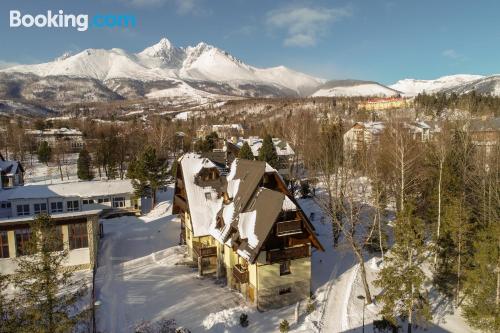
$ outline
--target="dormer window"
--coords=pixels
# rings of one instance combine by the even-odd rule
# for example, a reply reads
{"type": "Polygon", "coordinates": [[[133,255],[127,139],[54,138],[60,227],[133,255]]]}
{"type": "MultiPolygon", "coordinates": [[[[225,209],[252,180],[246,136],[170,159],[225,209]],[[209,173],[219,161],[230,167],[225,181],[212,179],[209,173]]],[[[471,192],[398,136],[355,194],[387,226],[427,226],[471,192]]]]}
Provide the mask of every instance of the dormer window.
{"type": "Polygon", "coordinates": [[[216,228],[220,230],[224,227],[224,223],[222,218],[219,215],[217,218],[216,224],[216,228]]]}
{"type": "Polygon", "coordinates": [[[207,200],[211,200],[212,198],[211,192],[207,192],[205,193],[205,197],[207,200]]]}

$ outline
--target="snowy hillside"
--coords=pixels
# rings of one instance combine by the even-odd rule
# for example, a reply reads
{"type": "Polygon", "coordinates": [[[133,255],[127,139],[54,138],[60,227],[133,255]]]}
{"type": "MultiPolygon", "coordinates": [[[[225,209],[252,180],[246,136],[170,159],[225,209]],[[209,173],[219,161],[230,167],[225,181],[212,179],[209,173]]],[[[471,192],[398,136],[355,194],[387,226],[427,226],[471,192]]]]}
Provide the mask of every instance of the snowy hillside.
{"type": "Polygon", "coordinates": [[[363,96],[368,96],[389,97],[398,95],[400,92],[375,82],[369,81],[347,80],[338,80],[336,81],[330,81],[321,86],[317,91],[312,94],[313,97],[338,97],[342,96],[346,97],[363,96]]]}
{"type": "Polygon", "coordinates": [[[479,94],[491,95],[496,96],[500,96],[500,75],[493,75],[469,82],[444,90],[443,92],[450,93],[462,94],[467,93],[474,91],[479,94]]]}
{"type": "Polygon", "coordinates": [[[8,68],[2,71],[9,73],[17,72],[34,74],[43,77],[56,75],[92,79],[103,81],[118,79],[129,79],[141,81],[180,80],[186,80],[228,84],[237,90],[240,95],[245,95],[245,86],[261,85],[271,87],[286,94],[292,92],[296,95],[304,96],[315,90],[324,81],[320,79],[282,67],[260,69],[246,64],[226,52],[208,44],[202,43],[184,48],[176,47],[164,38],[158,43],[135,54],[116,48],[108,50],[102,49],[88,49],[74,55],[66,55],[50,62],[32,65],[21,65],[8,68]]]}
{"type": "Polygon", "coordinates": [[[437,79],[432,80],[428,80],[406,79],[400,80],[394,84],[389,86],[391,88],[402,92],[408,96],[415,96],[419,94],[424,92],[429,93],[433,93],[438,92],[442,90],[449,89],[478,80],[484,77],[480,75],[474,75],[460,74],[458,75],[453,75],[441,77],[437,79]]]}

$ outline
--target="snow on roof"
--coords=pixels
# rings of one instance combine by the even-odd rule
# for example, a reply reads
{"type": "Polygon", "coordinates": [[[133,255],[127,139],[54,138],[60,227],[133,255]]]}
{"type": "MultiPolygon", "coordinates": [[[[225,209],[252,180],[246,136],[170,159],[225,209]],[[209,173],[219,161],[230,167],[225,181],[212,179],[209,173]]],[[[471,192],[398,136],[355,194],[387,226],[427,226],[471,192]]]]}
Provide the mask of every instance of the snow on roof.
{"type": "Polygon", "coordinates": [[[8,176],[11,176],[17,173],[18,168],[20,167],[20,163],[18,161],[6,160],[1,160],[0,158],[0,173],[4,174],[8,176]]]}
{"type": "Polygon", "coordinates": [[[224,130],[233,129],[238,131],[242,131],[243,129],[243,128],[241,124],[215,124],[217,125],[212,125],[212,129],[213,131],[224,130]]]}
{"type": "MultiPolygon", "coordinates": [[[[259,137],[255,136],[251,136],[247,138],[238,138],[236,144],[240,149],[246,141],[248,143],[251,149],[254,156],[258,156],[260,148],[262,147],[263,139],[259,137]]],[[[294,155],[294,151],[289,144],[285,141],[279,138],[272,138],[273,144],[276,150],[278,156],[287,156],[294,155]]]]}
{"type": "Polygon", "coordinates": [[[9,193],[7,198],[8,200],[23,199],[42,199],[56,197],[91,197],[133,193],[134,189],[130,180],[124,180],[92,181],[86,181],[46,185],[27,185],[8,190],[9,193]]]}
{"type": "Polygon", "coordinates": [[[285,196],[283,193],[265,188],[260,187],[252,199],[245,211],[239,214],[238,227],[239,236],[242,241],[237,251],[238,254],[249,261],[254,261],[261,247],[272,228],[281,210],[285,196]]]}
{"type": "MultiPolygon", "coordinates": [[[[94,209],[90,210],[85,210],[72,212],[60,213],[56,213],[50,215],[52,219],[71,218],[92,215],[97,215],[101,213],[103,209],[94,209]]],[[[35,217],[33,215],[29,216],[26,216],[6,218],[0,218],[0,224],[4,224],[22,222],[28,222],[34,220],[35,217]]]]}
{"type": "Polygon", "coordinates": [[[356,122],[353,126],[359,125],[363,127],[366,131],[368,131],[373,134],[380,134],[385,128],[385,124],[382,122],[356,122]]]}
{"type": "Polygon", "coordinates": [[[199,154],[189,153],[182,156],[180,160],[190,213],[194,237],[197,237],[209,235],[209,226],[211,221],[214,220],[217,213],[220,209],[222,204],[222,198],[218,198],[218,193],[212,186],[202,187],[195,184],[195,176],[204,168],[216,168],[216,165],[207,158],[202,158],[199,154]]]}
{"type": "Polygon", "coordinates": [[[29,134],[46,136],[59,135],[75,136],[79,136],[83,135],[82,132],[76,129],[71,129],[63,127],[62,128],[54,129],[34,130],[30,130],[26,132],[29,134]]]}
{"type": "Polygon", "coordinates": [[[287,196],[285,196],[285,198],[283,202],[282,209],[285,211],[296,210],[297,208],[297,207],[293,201],[287,196]]]}

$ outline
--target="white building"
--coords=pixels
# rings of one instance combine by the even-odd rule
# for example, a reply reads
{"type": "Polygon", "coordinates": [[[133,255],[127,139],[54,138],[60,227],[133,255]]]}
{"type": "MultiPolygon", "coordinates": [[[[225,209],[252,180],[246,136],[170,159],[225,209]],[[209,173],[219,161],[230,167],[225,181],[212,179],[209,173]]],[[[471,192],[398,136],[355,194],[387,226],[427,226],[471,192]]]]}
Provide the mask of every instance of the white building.
{"type": "Polygon", "coordinates": [[[78,150],[82,148],[84,144],[83,136],[82,132],[76,129],[59,128],[57,129],[35,130],[30,130],[26,132],[29,135],[33,136],[38,144],[39,143],[45,141],[53,148],[59,143],[62,143],[72,150],[78,150]]]}
{"type": "Polygon", "coordinates": [[[344,149],[355,150],[359,150],[369,145],[378,141],[379,137],[385,129],[384,123],[380,122],[357,122],[343,135],[344,143],[344,149]]]}
{"type": "Polygon", "coordinates": [[[90,181],[65,183],[50,185],[28,185],[7,190],[0,191],[0,202],[4,202],[9,203],[9,207],[0,208],[0,218],[10,218],[36,215],[42,213],[56,214],[57,213],[68,213],[82,211],[94,210],[98,209],[107,214],[111,213],[115,210],[127,210],[133,212],[139,212],[141,207],[140,199],[135,198],[134,191],[130,180],[110,180],[108,181],[90,181]]]}

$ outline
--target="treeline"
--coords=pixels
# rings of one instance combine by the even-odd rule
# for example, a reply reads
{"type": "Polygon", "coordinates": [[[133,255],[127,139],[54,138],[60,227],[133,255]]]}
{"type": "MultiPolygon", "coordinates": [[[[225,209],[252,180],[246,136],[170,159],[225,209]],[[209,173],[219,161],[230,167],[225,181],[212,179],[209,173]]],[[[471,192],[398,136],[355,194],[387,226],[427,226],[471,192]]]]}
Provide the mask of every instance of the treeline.
{"type": "Polygon", "coordinates": [[[466,94],[458,94],[454,93],[448,94],[443,93],[431,94],[420,94],[415,97],[415,107],[420,110],[426,115],[438,116],[442,115],[445,110],[452,110],[457,109],[467,111],[473,116],[482,115],[491,115],[500,116],[500,97],[479,94],[474,91],[466,94]]]}

